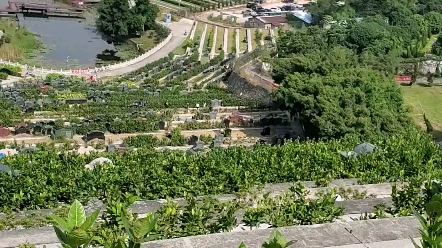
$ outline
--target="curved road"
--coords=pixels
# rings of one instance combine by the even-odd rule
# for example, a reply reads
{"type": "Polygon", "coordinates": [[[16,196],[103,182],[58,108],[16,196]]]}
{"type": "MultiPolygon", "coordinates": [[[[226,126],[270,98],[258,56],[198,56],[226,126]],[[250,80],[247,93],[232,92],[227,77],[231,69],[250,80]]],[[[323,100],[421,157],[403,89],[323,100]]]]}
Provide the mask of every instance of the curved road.
{"type": "Polygon", "coordinates": [[[166,25],[171,29],[172,35],[172,39],[156,52],[152,54],[152,55],[141,61],[123,68],[120,68],[108,71],[99,72],[97,75],[99,77],[103,77],[116,76],[131,72],[136,70],[144,66],[161,58],[168,56],[169,53],[172,52],[183,43],[187,36],[184,35],[185,30],[187,30],[187,34],[189,34],[192,26],[193,20],[183,18],[178,22],[171,23],[166,25]]]}

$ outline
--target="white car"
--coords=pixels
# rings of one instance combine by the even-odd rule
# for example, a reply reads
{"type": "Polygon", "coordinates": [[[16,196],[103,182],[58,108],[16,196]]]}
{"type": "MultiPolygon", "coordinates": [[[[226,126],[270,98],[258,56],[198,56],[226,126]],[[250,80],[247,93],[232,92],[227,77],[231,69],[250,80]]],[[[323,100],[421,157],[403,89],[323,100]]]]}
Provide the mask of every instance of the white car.
{"type": "Polygon", "coordinates": [[[251,10],[246,10],[241,13],[245,16],[256,16],[256,12],[255,12],[251,10]]]}
{"type": "Polygon", "coordinates": [[[280,11],[282,10],[277,7],[273,7],[269,9],[272,11],[270,12],[282,12],[280,11]]]}

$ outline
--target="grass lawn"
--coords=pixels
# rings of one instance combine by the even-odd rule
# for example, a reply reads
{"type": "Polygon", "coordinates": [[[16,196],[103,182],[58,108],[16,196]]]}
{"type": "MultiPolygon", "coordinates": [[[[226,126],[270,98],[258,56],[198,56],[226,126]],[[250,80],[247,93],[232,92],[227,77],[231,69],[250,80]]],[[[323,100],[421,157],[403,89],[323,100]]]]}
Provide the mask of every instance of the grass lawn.
{"type": "Polygon", "coordinates": [[[140,46],[140,48],[146,52],[153,48],[156,44],[155,41],[156,35],[155,31],[151,30],[147,30],[140,38],[133,38],[132,40],[140,46]]]}
{"type": "Polygon", "coordinates": [[[194,39],[199,46],[200,39],[203,31],[206,24],[201,22],[198,22],[196,28],[194,36],[194,39]]]}
{"type": "Polygon", "coordinates": [[[236,45],[236,38],[234,38],[234,37],[236,33],[235,29],[229,29],[228,32],[228,53],[232,53],[236,45]]]}
{"type": "Polygon", "coordinates": [[[403,93],[405,102],[407,104],[412,108],[412,113],[413,117],[419,125],[425,128],[423,117],[424,112],[431,123],[436,132],[435,131],[435,135],[438,139],[442,138],[436,136],[440,136],[442,129],[442,117],[440,109],[441,104],[442,100],[442,87],[439,86],[427,87],[416,85],[410,86],[400,86],[403,93]]]}
{"type": "Polygon", "coordinates": [[[215,38],[216,42],[216,52],[218,52],[218,53],[222,50],[223,50],[224,42],[224,28],[222,27],[218,27],[217,32],[217,37],[215,38]],[[220,47],[221,49],[219,49],[220,47]]]}
{"type": "Polygon", "coordinates": [[[243,52],[247,50],[247,45],[246,30],[244,29],[240,29],[239,32],[239,40],[240,52],[243,52]]]}
{"type": "Polygon", "coordinates": [[[32,57],[32,53],[41,48],[42,48],[42,44],[37,40],[35,38],[34,34],[28,31],[24,28],[20,28],[16,30],[17,25],[14,20],[6,19],[0,19],[0,30],[4,30],[4,37],[10,37],[5,39],[5,43],[0,46],[0,57],[5,60],[9,60],[17,62],[25,62],[26,58],[32,57]]]}
{"type": "Polygon", "coordinates": [[[252,42],[252,48],[253,50],[257,48],[259,45],[260,47],[260,42],[257,42],[256,39],[256,31],[260,32],[259,31],[259,29],[250,29],[251,36],[252,42]]]}
{"type": "Polygon", "coordinates": [[[211,51],[211,47],[213,43],[213,35],[214,29],[212,25],[208,25],[206,32],[205,41],[204,40],[203,50],[201,51],[205,52],[207,51],[209,52],[211,51]],[[210,38],[210,42],[209,40],[210,38]]]}

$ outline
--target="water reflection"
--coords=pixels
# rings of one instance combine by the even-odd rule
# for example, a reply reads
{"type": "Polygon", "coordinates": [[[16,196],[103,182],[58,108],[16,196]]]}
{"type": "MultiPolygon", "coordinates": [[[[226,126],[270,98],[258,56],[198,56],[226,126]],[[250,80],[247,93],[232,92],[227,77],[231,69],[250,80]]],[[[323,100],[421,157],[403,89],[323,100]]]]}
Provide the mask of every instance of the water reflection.
{"type": "Polygon", "coordinates": [[[39,36],[41,41],[49,50],[42,56],[51,64],[61,64],[63,68],[65,64],[72,67],[76,66],[85,67],[94,67],[97,58],[103,57],[101,55],[113,54],[113,58],[118,59],[116,55],[115,46],[111,41],[107,41],[98,33],[93,25],[89,24],[84,20],[64,18],[51,18],[47,19],[18,15],[20,25],[39,36]]]}

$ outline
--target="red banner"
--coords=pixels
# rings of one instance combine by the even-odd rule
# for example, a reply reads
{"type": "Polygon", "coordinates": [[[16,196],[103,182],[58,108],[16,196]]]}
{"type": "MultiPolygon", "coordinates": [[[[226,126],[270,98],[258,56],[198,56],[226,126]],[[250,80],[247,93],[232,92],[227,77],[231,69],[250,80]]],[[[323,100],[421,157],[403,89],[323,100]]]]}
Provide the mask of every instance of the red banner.
{"type": "Polygon", "coordinates": [[[74,74],[88,74],[90,73],[90,69],[80,69],[78,70],[71,70],[71,73],[74,74]]]}
{"type": "Polygon", "coordinates": [[[411,81],[411,76],[397,76],[395,77],[396,81],[402,82],[406,82],[411,81]]]}

